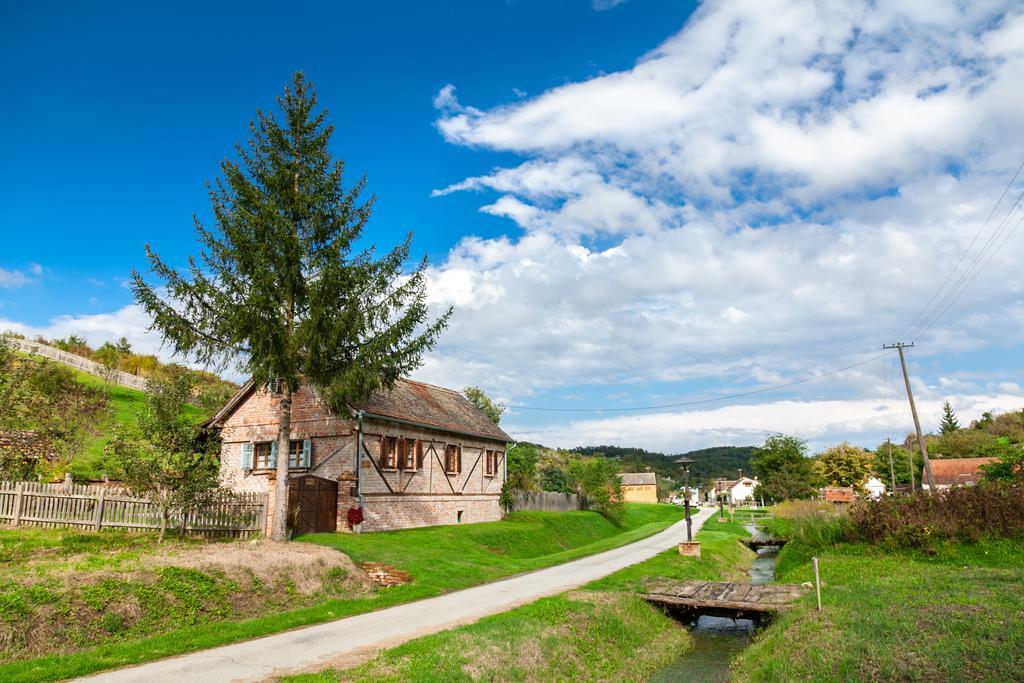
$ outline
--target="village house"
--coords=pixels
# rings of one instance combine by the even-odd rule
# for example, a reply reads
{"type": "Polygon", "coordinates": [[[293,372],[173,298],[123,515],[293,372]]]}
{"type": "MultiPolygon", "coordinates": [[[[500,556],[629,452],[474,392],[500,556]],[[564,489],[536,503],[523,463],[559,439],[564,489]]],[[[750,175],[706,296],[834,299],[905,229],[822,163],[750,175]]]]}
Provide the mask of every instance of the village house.
{"type": "Polygon", "coordinates": [[[736,480],[731,480],[721,479],[716,481],[714,486],[709,495],[709,502],[716,502],[723,494],[730,505],[738,505],[749,502],[754,500],[754,491],[759,483],[757,480],[742,476],[736,480]]]}
{"type": "MultiPolygon", "coordinates": [[[[997,461],[997,457],[979,457],[975,458],[933,458],[929,460],[936,490],[947,489],[955,485],[967,486],[976,484],[982,479],[983,473],[980,469],[981,465],[987,464],[997,461]]],[[[927,481],[922,482],[922,488],[929,489],[927,481]]]]}
{"type": "MultiPolygon", "coordinates": [[[[391,391],[378,391],[362,402],[353,403],[349,414],[332,414],[312,388],[304,384],[293,396],[289,457],[289,525],[297,532],[348,530],[350,509],[363,511],[361,529],[368,531],[499,520],[502,514],[499,498],[506,474],[505,447],[512,439],[459,392],[410,380],[399,380],[391,391]]],[[[247,382],[207,424],[221,432],[221,483],[234,490],[268,492],[273,507],[276,471],[279,394],[269,388],[247,382]]]]}
{"type": "Polygon", "coordinates": [[[623,498],[624,502],[658,503],[656,474],[652,472],[642,473],[622,473],[618,475],[621,481],[623,498]]]}

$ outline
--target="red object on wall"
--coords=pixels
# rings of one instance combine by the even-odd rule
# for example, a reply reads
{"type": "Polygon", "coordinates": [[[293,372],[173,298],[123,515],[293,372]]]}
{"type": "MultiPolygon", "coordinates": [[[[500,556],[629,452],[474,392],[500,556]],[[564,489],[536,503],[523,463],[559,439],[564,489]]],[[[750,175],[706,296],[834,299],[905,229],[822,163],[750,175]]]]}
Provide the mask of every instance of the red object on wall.
{"type": "Polygon", "coordinates": [[[351,530],[356,525],[362,523],[364,520],[363,511],[361,507],[350,507],[347,512],[347,520],[348,526],[351,530]]]}

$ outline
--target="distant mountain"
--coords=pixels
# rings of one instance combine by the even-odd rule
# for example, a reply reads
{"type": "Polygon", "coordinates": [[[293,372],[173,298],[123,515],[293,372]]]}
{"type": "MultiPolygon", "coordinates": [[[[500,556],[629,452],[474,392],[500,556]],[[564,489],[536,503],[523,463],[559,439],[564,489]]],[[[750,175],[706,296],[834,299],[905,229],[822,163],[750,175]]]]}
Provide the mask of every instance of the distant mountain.
{"type": "Polygon", "coordinates": [[[644,449],[602,445],[574,448],[573,452],[585,455],[602,455],[619,460],[623,472],[635,471],[642,472],[649,469],[661,477],[682,481],[682,472],[680,466],[672,462],[683,456],[689,457],[695,461],[690,470],[690,483],[708,483],[720,478],[736,479],[741,468],[746,475],[751,474],[750,458],[755,446],[719,446],[675,454],[648,451],[644,449]]]}

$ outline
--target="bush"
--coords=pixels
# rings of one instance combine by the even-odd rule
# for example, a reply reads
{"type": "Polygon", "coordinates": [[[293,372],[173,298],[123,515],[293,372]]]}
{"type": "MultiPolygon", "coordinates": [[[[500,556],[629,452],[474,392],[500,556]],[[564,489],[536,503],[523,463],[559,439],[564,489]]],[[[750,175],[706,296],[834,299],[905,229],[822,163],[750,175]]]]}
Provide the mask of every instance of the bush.
{"type": "Polygon", "coordinates": [[[862,502],[854,505],[850,512],[851,526],[851,538],[891,547],[927,547],[935,540],[970,542],[993,536],[1016,538],[1024,538],[1024,485],[993,482],[984,482],[973,487],[953,487],[947,490],[934,492],[916,492],[910,495],[888,497],[878,501],[862,502]]]}

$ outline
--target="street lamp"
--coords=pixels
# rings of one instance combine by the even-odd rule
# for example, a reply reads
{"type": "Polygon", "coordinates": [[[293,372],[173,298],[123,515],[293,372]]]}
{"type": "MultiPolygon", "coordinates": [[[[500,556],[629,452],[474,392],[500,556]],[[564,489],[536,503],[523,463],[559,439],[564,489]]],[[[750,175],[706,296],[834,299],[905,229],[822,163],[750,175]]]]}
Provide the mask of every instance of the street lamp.
{"type": "Polygon", "coordinates": [[[692,541],[692,526],[690,514],[690,492],[688,484],[688,473],[690,465],[695,461],[685,456],[673,461],[682,467],[684,475],[684,495],[685,515],[687,530],[687,541],[692,541]]]}

